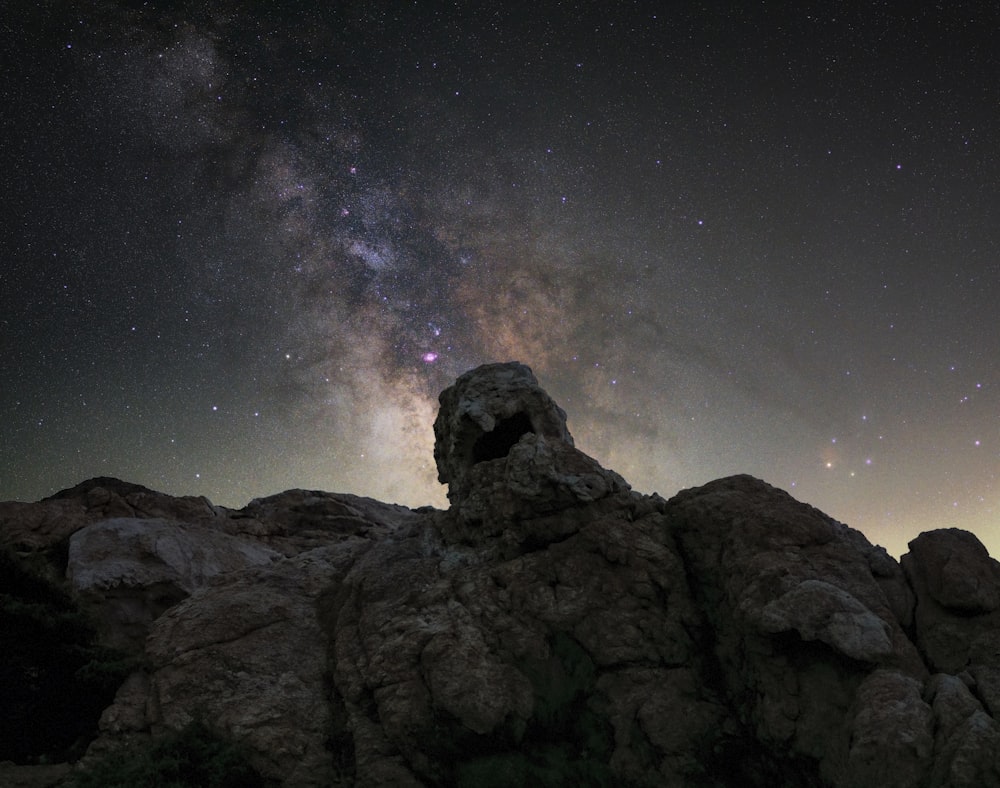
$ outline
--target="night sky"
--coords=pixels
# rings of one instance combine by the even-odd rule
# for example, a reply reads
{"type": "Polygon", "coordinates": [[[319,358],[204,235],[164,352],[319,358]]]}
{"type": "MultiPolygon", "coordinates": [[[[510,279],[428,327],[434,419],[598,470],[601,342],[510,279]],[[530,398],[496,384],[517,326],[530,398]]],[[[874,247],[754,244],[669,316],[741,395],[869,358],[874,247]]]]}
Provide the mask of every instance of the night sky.
{"type": "Polygon", "coordinates": [[[203,495],[228,507],[293,487],[349,492],[412,505],[447,505],[431,457],[438,392],[466,370],[488,361],[523,360],[566,412],[577,446],[645,491],[665,495],[733,473],[751,473],[818,507],[899,555],[921,530],[966,527],[1000,555],[1000,17],[994,4],[813,3],[203,3],[6,2],[0,12],[0,201],[0,499],[35,500],[90,477],[109,474],[173,494],[203,495]]]}

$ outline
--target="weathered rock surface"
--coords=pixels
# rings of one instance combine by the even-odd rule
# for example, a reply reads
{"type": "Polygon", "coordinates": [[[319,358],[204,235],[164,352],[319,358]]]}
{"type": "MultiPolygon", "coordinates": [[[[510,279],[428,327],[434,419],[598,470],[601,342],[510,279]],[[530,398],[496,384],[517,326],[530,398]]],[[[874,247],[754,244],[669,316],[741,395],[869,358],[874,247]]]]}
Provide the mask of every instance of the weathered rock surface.
{"type": "Polygon", "coordinates": [[[128,652],[141,652],[150,624],[162,613],[219,576],[272,564],[282,555],[255,542],[193,525],[156,518],[146,520],[132,517],[107,519],[84,527],[69,537],[67,577],[82,606],[91,611],[106,644],[128,652]]]}
{"type": "MultiPolygon", "coordinates": [[[[1000,786],[1000,567],[971,534],[948,529],[921,534],[899,564],[859,533],[755,478],[737,475],[664,498],[635,494],[624,480],[575,448],[562,412],[522,364],[499,364],[473,370],[442,394],[434,455],[451,503],[449,511],[413,510],[347,495],[294,490],[229,511],[201,499],[176,499],[115,480],[97,479],[36,504],[0,503],[0,539],[28,563],[65,578],[69,589],[100,621],[104,638],[143,656],[100,720],[100,733],[83,765],[126,742],[162,735],[198,717],[245,746],[255,769],[283,786],[475,785],[956,786],[1000,786]]],[[[46,767],[37,784],[60,785],[68,771],[46,767]]],[[[6,773],[30,781],[29,766],[0,766],[0,784],[6,773]]]]}
{"type": "Polygon", "coordinates": [[[521,519],[529,520],[577,504],[593,502],[610,494],[629,490],[629,485],[617,474],[601,467],[596,461],[576,449],[566,426],[566,414],[538,384],[529,367],[516,362],[485,365],[466,373],[440,395],[441,408],[435,423],[435,458],[441,482],[449,486],[450,511],[458,525],[498,532],[521,519]]]}

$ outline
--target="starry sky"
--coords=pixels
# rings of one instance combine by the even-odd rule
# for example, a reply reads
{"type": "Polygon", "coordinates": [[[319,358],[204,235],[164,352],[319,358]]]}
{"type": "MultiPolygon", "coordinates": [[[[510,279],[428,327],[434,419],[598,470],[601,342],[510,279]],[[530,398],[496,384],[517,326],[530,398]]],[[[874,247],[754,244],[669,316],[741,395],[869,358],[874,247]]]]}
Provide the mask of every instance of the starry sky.
{"type": "Polygon", "coordinates": [[[86,2],[12,0],[0,9],[0,180],[0,500],[35,500],[90,477],[110,474],[172,494],[204,495],[228,507],[293,487],[349,492],[412,505],[447,505],[431,457],[438,392],[466,370],[486,361],[523,360],[565,410],[578,447],[625,476],[637,490],[665,495],[733,473],[753,473],[857,529],[898,556],[919,532],[940,526],[968,528],[1000,556],[1000,55],[995,45],[1000,19],[995,4],[770,3],[86,2]]]}

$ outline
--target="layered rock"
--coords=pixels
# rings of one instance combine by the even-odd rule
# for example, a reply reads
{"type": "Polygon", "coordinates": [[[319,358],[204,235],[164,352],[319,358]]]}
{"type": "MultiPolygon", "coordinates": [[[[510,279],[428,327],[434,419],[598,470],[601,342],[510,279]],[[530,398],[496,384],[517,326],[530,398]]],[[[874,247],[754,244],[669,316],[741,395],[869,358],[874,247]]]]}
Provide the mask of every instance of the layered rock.
{"type": "Polygon", "coordinates": [[[449,511],[407,509],[353,496],[294,490],[229,511],[201,499],[175,499],[114,480],[95,480],[37,504],[0,504],[0,536],[24,561],[67,573],[70,590],[99,618],[106,641],[131,648],[143,658],[100,721],[101,733],[84,764],[126,742],[156,737],[198,718],[247,747],[253,767],[282,785],[471,785],[962,786],[1000,785],[1000,638],[1000,567],[970,533],[948,530],[921,534],[899,564],[863,535],[759,480],[737,475],[664,498],[635,494],[624,480],[575,448],[562,412],[522,364],[503,364],[474,369],[442,394],[434,455],[451,503],[449,511]]]}

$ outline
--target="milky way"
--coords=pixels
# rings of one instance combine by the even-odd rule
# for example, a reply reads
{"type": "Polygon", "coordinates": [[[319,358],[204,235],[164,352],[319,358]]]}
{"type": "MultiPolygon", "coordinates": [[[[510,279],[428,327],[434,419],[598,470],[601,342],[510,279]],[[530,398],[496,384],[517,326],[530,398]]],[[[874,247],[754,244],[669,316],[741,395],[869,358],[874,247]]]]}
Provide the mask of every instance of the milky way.
{"type": "Polygon", "coordinates": [[[111,474],[175,494],[199,494],[232,507],[291,486],[346,491],[414,505],[446,505],[431,458],[437,393],[462,372],[485,361],[517,359],[529,365],[568,414],[577,445],[640,489],[666,494],[731,473],[753,473],[863,531],[898,555],[921,529],[969,527],[996,553],[1000,545],[1000,447],[997,300],[1000,295],[997,14],[979,4],[905,14],[764,5],[751,11],[658,5],[460,4],[445,11],[418,4],[365,2],[246,13],[238,4],[87,4],[8,5],[0,14],[5,59],[0,177],[4,179],[0,283],[0,499],[34,500],[88,477],[111,474]]]}

